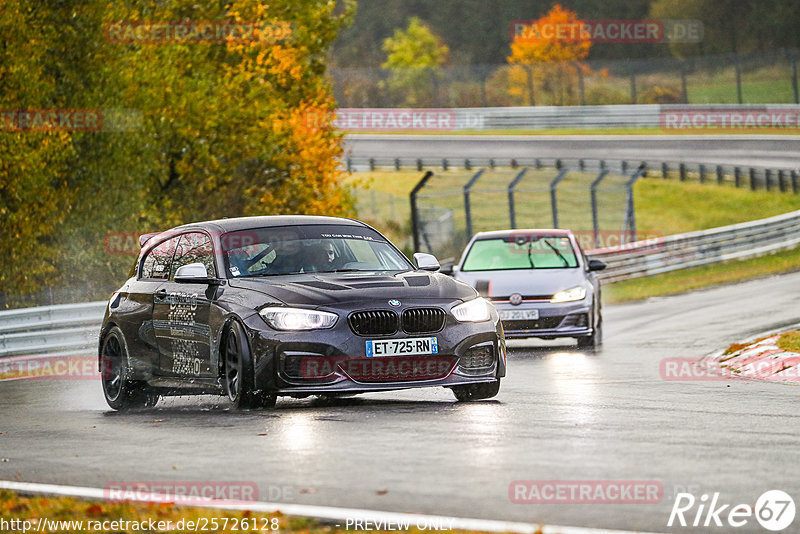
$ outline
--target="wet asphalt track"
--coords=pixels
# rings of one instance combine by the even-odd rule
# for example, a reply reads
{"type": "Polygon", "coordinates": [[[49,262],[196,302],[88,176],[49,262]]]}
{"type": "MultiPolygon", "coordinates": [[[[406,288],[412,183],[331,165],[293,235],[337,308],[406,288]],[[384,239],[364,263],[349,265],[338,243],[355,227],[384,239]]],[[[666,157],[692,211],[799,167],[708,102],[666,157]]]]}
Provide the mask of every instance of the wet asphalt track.
{"type": "MultiPolygon", "coordinates": [[[[258,483],[262,499],[311,504],[594,527],[664,531],[676,488],[690,486],[701,491],[720,492],[722,502],[753,504],[762,491],[778,488],[788,492],[800,505],[800,416],[797,409],[800,389],[789,385],[738,381],[716,382],[666,382],[659,378],[659,360],[670,357],[696,357],[761,331],[797,322],[800,311],[800,273],[605,309],[606,345],[599,354],[583,354],[570,345],[544,346],[543,342],[512,342],[508,375],[496,400],[456,405],[447,389],[375,394],[327,405],[313,400],[280,399],[274,411],[235,413],[218,399],[169,399],[154,410],[123,414],[107,410],[97,381],[37,381],[0,383],[0,458],[0,479],[96,487],[115,482],[152,481],[252,481],[258,483]],[[512,480],[658,480],[664,484],[664,501],[653,505],[523,505],[510,503],[507,491],[512,480]]],[[[737,532],[764,532],[753,519],[737,532]]]]}
{"type": "Polygon", "coordinates": [[[454,165],[459,159],[554,158],[663,161],[767,167],[786,169],[800,169],[800,136],[778,135],[753,136],[749,135],[580,135],[557,136],[537,135],[425,135],[351,134],[345,138],[345,149],[349,155],[359,158],[402,158],[409,161],[418,158],[449,158],[454,165]]]}

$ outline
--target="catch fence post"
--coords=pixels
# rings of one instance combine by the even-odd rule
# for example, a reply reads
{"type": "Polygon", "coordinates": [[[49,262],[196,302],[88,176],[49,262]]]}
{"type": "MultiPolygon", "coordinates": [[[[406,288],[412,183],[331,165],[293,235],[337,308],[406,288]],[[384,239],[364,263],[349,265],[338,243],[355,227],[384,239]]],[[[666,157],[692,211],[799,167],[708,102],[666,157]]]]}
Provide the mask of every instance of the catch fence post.
{"type": "Polygon", "coordinates": [[[417,201],[418,194],[425,186],[434,173],[429,170],[425,174],[412,190],[409,196],[411,213],[411,223],[414,248],[414,252],[419,252],[420,247],[419,230],[420,232],[417,201]]]}
{"type": "Polygon", "coordinates": [[[467,239],[471,239],[472,235],[472,222],[471,213],[470,192],[472,188],[477,182],[486,169],[482,169],[475,173],[463,188],[465,214],[467,239]]]}
{"type": "Polygon", "coordinates": [[[507,189],[509,206],[510,228],[512,229],[516,229],[516,221],[515,198],[514,199],[515,189],[526,173],[529,168],[525,167],[519,172],[509,184],[507,189]]]}

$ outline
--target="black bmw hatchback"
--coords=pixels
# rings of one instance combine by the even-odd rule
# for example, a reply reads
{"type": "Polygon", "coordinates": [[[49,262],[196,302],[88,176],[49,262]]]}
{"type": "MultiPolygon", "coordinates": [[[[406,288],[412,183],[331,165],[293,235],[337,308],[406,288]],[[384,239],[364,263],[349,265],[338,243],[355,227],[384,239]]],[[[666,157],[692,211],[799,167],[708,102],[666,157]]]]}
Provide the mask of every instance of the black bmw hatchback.
{"type": "Polygon", "coordinates": [[[470,286],[438,273],[439,262],[429,254],[414,254],[414,265],[378,231],[357,220],[296,215],[227,219],[191,224],[139,238],[142,248],[129,279],[109,300],[99,340],[99,361],[105,398],[113,409],[154,406],[161,395],[226,394],[237,408],[272,407],[278,396],[333,396],[419,387],[446,386],[462,401],[495,397],[506,370],[506,349],[497,311],[470,286]]]}

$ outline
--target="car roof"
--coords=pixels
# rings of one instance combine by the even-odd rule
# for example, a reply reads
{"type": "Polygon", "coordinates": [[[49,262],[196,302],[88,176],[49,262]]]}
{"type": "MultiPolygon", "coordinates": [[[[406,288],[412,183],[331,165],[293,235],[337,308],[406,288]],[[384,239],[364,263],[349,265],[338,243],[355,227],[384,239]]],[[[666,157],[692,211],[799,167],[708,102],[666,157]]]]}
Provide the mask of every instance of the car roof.
{"type": "Polygon", "coordinates": [[[508,229],[506,230],[480,232],[475,235],[473,239],[485,239],[500,238],[515,235],[528,235],[532,234],[553,236],[560,237],[568,237],[573,236],[573,231],[566,229],[508,229]]]}
{"type": "Polygon", "coordinates": [[[322,216],[294,215],[274,215],[272,216],[260,216],[227,218],[189,223],[166,230],[142,235],[139,240],[143,252],[164,239],[153,239],[163,235],[174,236],[189,230],[203,230],[217,234],[258,228],[309,225],[321,225],[319,224],[370,227],[364,223],[353,219],[322,216]]]}
{"type": "Polygon", "coordinates": [[[367,225],[357,220],[344,218],[321,216],[297,215],[274,215],[270,216],[262,216],[227,218],[185,224],[172,229],[172,231],[182,231],[188,229],[200,228],[224,232],[236,231],[264,227],[311,225],[330,224],[367,227],[367,225]]]}

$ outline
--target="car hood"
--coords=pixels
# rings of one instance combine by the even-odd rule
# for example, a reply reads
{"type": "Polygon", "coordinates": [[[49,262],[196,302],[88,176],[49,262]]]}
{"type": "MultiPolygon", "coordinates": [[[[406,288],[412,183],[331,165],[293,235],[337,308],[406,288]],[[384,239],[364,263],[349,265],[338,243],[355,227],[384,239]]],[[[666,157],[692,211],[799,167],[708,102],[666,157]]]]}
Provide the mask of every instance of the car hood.
{"type": "Polygon", "coordinates": [[[518,293],[524,296],[551,296],[557,292],[580,285],[586,285],[585,272],[580,268],[566,269],[511,270],[503,271],[482,271],[456,272],[456,278],[474,287],[485,288],[489,283],[488,296],[495,297],[507,297],[514,293],[518,293]]]}
{"type": "Polygon", "coordinates": [[[412,271],[391,274],[363,272],[353,273],[324,273],[289,275],[257,278],[235,278],[228,281],[230,287],[258,292],[288,305],[317,306],[327,306],[356,301],[365,301],[379,305],[391,299],[457,299],[464,300],[472,298],[477,294],[470,287],[442,274],[419,271],[412,271]]]}

